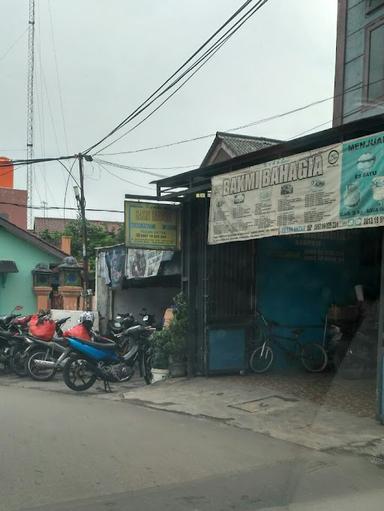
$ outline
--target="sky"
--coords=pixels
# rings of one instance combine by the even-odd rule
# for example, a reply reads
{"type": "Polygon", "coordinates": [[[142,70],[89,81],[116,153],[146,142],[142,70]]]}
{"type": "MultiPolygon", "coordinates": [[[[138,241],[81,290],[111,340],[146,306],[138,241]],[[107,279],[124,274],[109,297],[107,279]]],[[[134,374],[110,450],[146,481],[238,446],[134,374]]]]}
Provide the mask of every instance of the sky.
{"type": "MultiPolygon", "coordinates": [[[[36,0],[34,103],[34,158],[78,154],[103,137],[162,83],[242,4],[242,0],[79,0],[36,0]]],[[[335,56],[337,0],[269,0],[171,100],[139,127],[103,152],[108,153],[131,151],[223,131],[287,111],[333,95],[335,56]]],[[[0,33],[1,95],[0,154],[14,159],[26,157],[26,108],[28,0],[2,0],[0,7],[1,20],[7,20],[0,33]]],[[[85,162],[85,189],[88,208],[123,210],[124,193],[153,194],[154,186],[148,183],[155,178],[139,172],[85,162]]],[[[199,166],[213,140],[214,136],[202,140],[162,149],[126,154],[97,156],[124,165],[149,168],[151,172],[169,176],[199,166]]],[[[332,100],[315,107],[236,132],[250,135],[286,139],[332,126],[332,100]]],[[[76,207],[73,184],[64,168],[55,162],[34,166],[33,204],[37,206],[76,207]]],[[[88,213],[88,218],[124,221],[121,213],[95,213],[88,213]]],[[[15,172],[15,188],[26,188],[26,169],[20,166],[15,172]]],[[[63,210],[47,210],[45,216],[63,216],[63,210]]],[[[75,212],[66,210],[65,217],[75,217],[75,212]]],[[[34,212],[37,217],[45,215],[42,210],[34,212]]],[[[77,176],[77,162],[72,171],[77,176]]]]}

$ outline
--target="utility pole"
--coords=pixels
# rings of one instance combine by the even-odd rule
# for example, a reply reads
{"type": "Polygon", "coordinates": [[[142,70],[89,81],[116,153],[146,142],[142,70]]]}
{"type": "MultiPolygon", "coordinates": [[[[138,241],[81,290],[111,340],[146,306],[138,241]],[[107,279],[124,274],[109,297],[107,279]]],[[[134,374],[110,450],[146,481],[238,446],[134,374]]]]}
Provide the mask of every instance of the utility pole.
{"type": "Polygon", "coordinates": [[[88,258],[87,235],[87,226],[85,208],[86,205],[84,189],[84,177],[83,160],[92,161],[92,157],[88,155],[84,155],[80,153],[77,155],[79,164],[80,191],[76,185],[74,189],[80,212],[80,216],[82,229],[82,245],[83,267],[83,303],[85,309],[89,309],[88,291],[89,285],[89,262],[88,258]]]}
{"type": "MultiPolygon", "coordinates": [[[[29,160],[33,158],[33,111],[34,89],[34,44],[35,22],[35,0],[29,0],[28,41],[28,67],[27,90],[27,159],[29,160]]],[[[31,164],[27,164],[27,202],[29,207],[27,214],[27,225],[30,230],[32,227],[32,208],[31,208],[33,197],[32,198],[33,186],[33,170],[31,164]]]]}

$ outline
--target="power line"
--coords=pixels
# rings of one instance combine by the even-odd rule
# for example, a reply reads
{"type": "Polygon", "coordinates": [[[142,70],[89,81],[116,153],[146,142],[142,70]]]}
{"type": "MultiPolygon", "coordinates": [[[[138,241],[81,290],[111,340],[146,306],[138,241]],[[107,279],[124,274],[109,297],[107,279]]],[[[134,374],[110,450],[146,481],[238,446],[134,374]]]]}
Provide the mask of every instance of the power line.
{"type": "MultiPolygon", "coordinates": [[[[279,119],[321,104],[335,99],[351,92],[365,88],[366,84],[358,84],[345,89],[342,93],[320,99],[281,113],[259,119],[255,121],[232,128],[221,130],[219,131],[232,132],[251,127],[279,119]]],[[[132,154],[171,147],[210,138],[216,135],[216,131],[211,133],[200,136],[183,139],[165,144],[150,146],[133,150],[108,153],[96,153],[100,156],[114,156],[126,154],[132,154]]],[[[381,78],[370,83],[372,85],[384,81],[384,79],[381,78]]],[[[358,108],[353,112],[359,112],[358,108]]]]}
{"type": "Polygon", "coordinates": [[[53,25],[53,18],[50,0],[48,0],[48,7],[50,22],[50,31],[52,43],[52,50],[54,57],[55,66],[56,74],[57,87],[59,99],[61,115],[63,125],[63,129],[64,137],[65,141],[66,151],[69,152],[68,145],[68,139],[67,135],[66,124],[64,114],[64,109],[63,102],[61,85],[60,78],[57,55],[55,41],[53,25]]]}
{"type": "Polygon", "coordinates": [[[149,118],[174,96],[199,70],[208,63],[208,62],[235,33],[240,29],[242,25],[264,5],[269,0],[259,0],[258,4],[253,7],[226,32],[195,62],[162,92],[134,115],[123,125],[127,124],[135,118],[169,90],[192,70],[194,70],[174,91],[145,117],[131,128],[116,139],[103,147],[97,152],[94,154],[99,154],[100,152],[114,144],[136,129],[139,126],[149,118]]]}
{"type": "Polygon", "coordinates": [[[94,160],[98,165],[108,173],[119,180],[127,183],[140,188],[146,189],[153,190],[153,188],[148,186],[142,185],[136,183],[121,177],[115,174],[108,169],[99,161],[94,160]]]}
{"type": "Polygon", "coordinates": [[[27,32],[28,30],[28,26],[14,41],[8,48],[0,57],[0,61],[2,61],[11,51],[23,37],[27,32]]]}
{"type": "MultiPolygon", "coordinates": [[[[138,107],[106,135],[101,139],[86,150],[84,154],[89,152],[115,133],[134,118],[147,108],[178,82],[183,76],[195,67],[200,61],[195,62],[185,73],[175,79],[173,83],[164,90],[164,87],[202,51],[208,44],[250,4],[252,0],[247,0],[224,24],[220,26],[218,30],[195,51],[171,76],[138,107]]],[[[259,8],[269,0],[259,0],[256,6],[252,7],[252,9],[259,8]]]]}
{"type": "MultiPolygon", "coordinates": [[[[63,210],[64,208],[59,206],[47,206],[49,205],[43,206],[31,205],[29,206],[25,204],[5,201],[0,201],[0,205],[9,205],[22,208],[29,209],[34,209],[39,210],[43,209],[50,210],[63,210]]],[[[90,208],[86,208],[86,211],[95,212],[103,212],[120,213],[124,213],[124,210],[108,209],[90,208]]],[[[73,207],[69,207],[64,209],[74,211],[78,211],[78,208],[73,207]]]]}
{"type": "Polygon", "coordinates": [[[185,165],[165,167],[145,167],[133,165],[119,164],[121,163],[113,162],[97,158],[93,158],[93,161],[97,163],[98,162],[118,168],[126,170],[130,170],[132,171],[150,175],[156,177],[167,177],[163,174],[152,172],[150,170],[167,170],[186,169],[186,168],[190,169],[195,168],[198,164],[185,165]]]}
{"type": "MultiPolygon", "coordinates": [[[[65,189],[63,207],[64,213],[64,217],[65,219],[66,203],[67,194],[69,183],[70,178],[72,177],[73,180],[75,180],[72,174],[72,171],[75,164],[77,160],[75,159],[72,163],[71,168],[66,170],[68,170],[68,176],[66,181],[66,185],[65,189]]],[[[78,182],[76,181],[75,181],[76,183],[78,182]]]]}
{"type": "Polygon", "coordinates": [[[97,163],[103,164],[107,165],[126,170],[130,170],[136,172],[137,172],[155,177],[166,177],[165,175],[142,169],[116,163],[94,158],[93,160],[97,163]]]}
{"type": "Polygon", "coordinates": [[[247,0],[225,23],[198,48],[177,70],[165,81],[144,101],[127,117],[117,126],[95,144],[89,148],[88,148],[86,152],[90,151],[105,140],[114,133],[133,115],[141,108],[149,102],[156,94],[160,92],[163,87],[168,83],[204,48],[219,32],[237,16],[252,0],[247,0]]]}
{"type": "Polygon", "coordinates": [[[58,160],[58,163],[60,163],[64,169],[65,169],[69,176],[75,182],[78,187],[80,187],[80,185],[79,183],[73,175],[72,172],[73,166],[76,161],[75,159],[70,169],[68,169],[64,163],[62,161],[58,160]]]}

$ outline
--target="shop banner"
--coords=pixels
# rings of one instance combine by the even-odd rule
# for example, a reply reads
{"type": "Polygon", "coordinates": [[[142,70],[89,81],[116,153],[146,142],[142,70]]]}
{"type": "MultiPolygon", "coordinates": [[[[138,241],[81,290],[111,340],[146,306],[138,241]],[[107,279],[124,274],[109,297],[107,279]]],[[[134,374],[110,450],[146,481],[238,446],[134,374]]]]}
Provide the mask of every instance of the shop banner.
{"type": "Polygon", "coordinates": [[[156,276],[159,271],[160,265],[163,260],[169,260],[169,252],[163,251],[135,249],[128,249],[125,274],[127,278],[144,278],[156,276]]]}
{"type": "Polygon", "coordinates": [[[317,232],[384,225],[384,132],[373,135],[326,147],[258,165],[234,172],[213,177],[209,221],[208,244],[214,244],[282,235],[317,232]]]}
{"type": "Polygon", "coordinates": [[[138,202],[133,202],[125,201],[125,238],[126,246],[130,248],[135,248],[165,250],[180,250],[180,211],[178,207],[170,205],[138,202]]]}

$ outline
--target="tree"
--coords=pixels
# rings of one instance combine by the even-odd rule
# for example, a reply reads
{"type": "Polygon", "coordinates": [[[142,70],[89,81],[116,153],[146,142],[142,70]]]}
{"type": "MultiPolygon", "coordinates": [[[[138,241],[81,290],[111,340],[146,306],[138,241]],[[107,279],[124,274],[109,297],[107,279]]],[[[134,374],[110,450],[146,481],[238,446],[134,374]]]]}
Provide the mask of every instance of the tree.
{"type": "MultiPolygon", "coordinates": [[[[103,226],[97,225],[87,221],[87,238],[89,261],[89,267],[90,271],[95,271],[95,262],[96,248],[101,247],[112,246],[124,242],[124,228],[122,225],[117,232],[110,232],[103,226]]],[[[82,261],[82,228],[81,221],[79,218],[68,222],[63,232],[50,232],[47,230],[41,232],[39,236],[46,241],[56,246],[60,246],[61,236],[71,236],[72,240],[71,247],[71,253],[78,261],[82,261]]]]}

